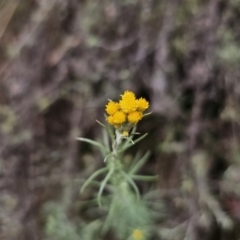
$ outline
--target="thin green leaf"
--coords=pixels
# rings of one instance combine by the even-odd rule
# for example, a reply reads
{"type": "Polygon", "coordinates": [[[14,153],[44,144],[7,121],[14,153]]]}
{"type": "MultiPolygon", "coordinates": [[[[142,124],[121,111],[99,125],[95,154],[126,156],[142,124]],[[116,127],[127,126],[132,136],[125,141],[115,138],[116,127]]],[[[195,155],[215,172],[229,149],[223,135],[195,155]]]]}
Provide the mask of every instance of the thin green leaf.
{"type": "Polygon", "coordinates": [[[124,171],[120,170],[121,173],[132,187],[134,190],[136,194],[137,200],[141,199],[140,198],[140,194],[137,186],[128,174],[127,175],[124,171]]]}
{"type": "Polygon", "coordinates": [[[112,153],[108,154],[104,159],[104,162],[106,162],[109,157],[114,156],[114,153],[112,153]]]}
{"type": "MultiPolygon", "coordinates": [[[[135,144],[142,140],[143,139],[149,134],[147,133],[146,133],[140,137],[132,142],[134,142],[134,144],[135,144]]],[[[129,144],[126,146],[121,148],[120,151],[120,152],[124,151],[134,145],[129,145],[129,144]]]]}
{"type": "Polygon", "coordinates": [[[143,114],[143,117],[147,116],[153,113],[151,112],[143,114]]]}
{"type": "Polygon", "coordinates": [[[130,170],[129,173],[131,175],[135,174],[146,162],[150,154],[150,151],[147,151],[142,158],[138,161],[137,162],[130,170]]]}
{"type": "Polygon", "coordinates": [[[106,220],[105,219],[104,224],[102,229],[102,233],[105,234],[110,228],[111,223],[115,215],[116,204],[115,203],[114,198],[111,203],[110,208],[107,215],[106,220]]]}
{"type": "Polygon", "coordinates": [[[133,168],[133,167],[139,160],[140,158],[141,160],[141,154],[142,156],[141,151],[138,151],[134,157],[129,167],[129,170],[133,168]]]}
{"type": "Polygon", "coordinates": [[[111,149],[110,148],[109,138],[107,133],[106,130],[103,129],[103,142],[106,147],[108,150],[109,153],[111,149]]]}
{"type": "Polygon", "coordinates": [[[134,133],[135,135],[136,130],[136,126],[134,126],[129,137],[125,137],[123,138],[127,140],[121,145],[121,146],[119,150],[119,152],[121,152],[125,150],[134,144],[134,141],[132,140],[134,133]],[[131,141],[131,145],[130,143],[131,141]]]}
{"type": "Polygon", "coordinates": [[[143,139],[149,134],[147,133],[145,133],[145,134],[138,138],[139,139],[134,140],[134,142],[135,144],[139,142],[143,139]]]}
{"type": "Polygon", "coordinates": [[[123,145],[122,143],[122,148],[123,148],[129,144],[132,140],[133,136],[131,134],[130,137],[125,137],[126,141],[125,141],[123,145]]]}
{"type": "Polygon", "coordinates": [[[135,133],[137,129],[137,125],[135,125],[132,130],[131,133],[131,134],[135,134],[135,133]]]}
{"type": "MultiPolygon", "coordinates": [[[[79,201],[78,203],[82,205],[84,204],[87,205],[94,204],[95,206],[98,200],[96,199],[98,198],[93,198],[95,199],[92,199],[84,201],[79,201]]],[[[112,195],[110,195],[102,197],[102,203],[103,201],[106,202],[111,202],[111,199],[112,195]]]]}
{"type": "Polygon", "coordinates": [[[133,139],[133,136],[129,136],[131,137],[126,138],[126,140],[120,147],[118,152],[122,152],[133,145],[132,141],[133,143],[132,137],[133,139]]]}
{"type": "Polygon", "coordinates": [[[134,140],[133,142],[132,138],[128,137],[122,137],[122,139],[125,139],[129,141],[133,144],[134,144],[134,140]]]}
{"type": "MultiPolygon", "coordinates": [[[[64,183],[67,184],[71,183],[75,184],[79,184],[78,185],[82,183],[84,184],[86,180],[87,179],[73,178],[75,179],[67,180],[69,181],[64,183]]],[[[98,188],[101,184],[101,182],[94,180],[93,179],[90,183],[92,186],[96,186],[97,187],[98,185],[98,188]]],[[[106,185],[106,189],[107,187],[109,191],[113,191],[113,186],[109,184],[110,185],[106,185]]]]}
{"type": "MultiPolygon", "coordinates": [[[[114,138],[114,134],[112,130],[110,129],[110,125],[107,125],[107,126],[100,122],[101,121],[96,120],[96,122],[102,126],[107,132],[111,138],[113,142],[114,138]]],[[[106,118],[107,118],[106,114],[105,117],[106,118]]]]}
{"type": "Polygon", "coordinates": [[[103,173],[109,169],[106,167],[101,169],[100,169],[93,173],[85,182],[82,187],[80,191],[82,193],[84,190],[92,181],[94,179],[99,175],[103,173]]]}
{"type": "Polygon", "coordinates": [[[92,140],[87,138],[77,137],[76,140],[77,140],[89,143],[90,144],[99,148],[100,148],[100,150],[107,152],[107,151],[106,147],[99,143],[100,142],[94,141],[92,140]]]}
{"type": "Polygon", "coordinates": [[[101,196],[104,189],[107,183],[114,171],[114,167],[112,167],[102,182],[98,193],[97,198],[99,206],[101,206],[101,196]]]}
{"type": "Polygon", "coordinates": [[[142,133],[138,132],[136,132],[131,134],[135,135],[140,135],[142,133]]]}
{"type": "Polygon", "coordinates": [[[155,181],[157,178],[157,176],[151,176],[137,175],[131,175],[131,178],[135,180],[144,181],[155,181]]]}
{"type": "Polygon", "coordinates": [[[107,128],[104,124],[97,120],[94,120],[105,129],[107,130],[107,128]]]}

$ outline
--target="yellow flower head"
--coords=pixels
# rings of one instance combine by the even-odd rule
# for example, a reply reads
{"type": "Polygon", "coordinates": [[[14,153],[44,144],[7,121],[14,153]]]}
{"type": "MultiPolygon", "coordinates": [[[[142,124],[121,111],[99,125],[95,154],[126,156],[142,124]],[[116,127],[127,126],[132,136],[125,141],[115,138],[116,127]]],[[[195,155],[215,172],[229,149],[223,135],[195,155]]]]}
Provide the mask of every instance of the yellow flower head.
{"type": "Polygon", "coordinates": [[[132,234],[133,239],[136,240],[143,240],[143,236],[144,238],[143,233],[140,229],[135,229],[132,234]]]}
{"type": "Polygon", "coordinates": [[[106,105],[105,109],[108,115],[106,118],[106,120],[109,124],[114,126],[114,127],[119,129],[119,130],[123,135],[124,136],[128,136],[130,129],[142,119],[144,115],[143,114],[144,111],[149,108],[149,104],[146,100],[145,98],[141,98],[137,99],[136,98],[134,93],[130,91],[125,91],[121,96],[121,100],[117,102],[114,102],[110,100],[106,105]]]}
{"type": "Polygon", "coordinates": [[[132,92],[127,90],[127,92],[126,90],[122,96],[121,94],[123,100],[124,99],[125,99],[130,97],[135,98],[135,94],[132,92]]]}
{"type": "Polygon", "coordinates": [[[136,111],[137,107],[137,102],[135,96],[135,94],[134,93],[129,91],[125,91],[123,95],[122,96],[122,100],[120,100],[119,105],[123,112],[128,113],[134,111],[136,111]]]}
{"type": "Polygon", "coordinates": [[[109,115],[113,115],[114,114],[118,111],[119,107],[119,103],[118,103],[111,101],[106,105],[106,111],[109,115]]]}
{"type": "Polygon", "coordinates": [[[115,125],[118,125],[124,123],[126,120],[126,114],[121,111],[117,111],[113,116],[113,121],[115,125]]]}
{"type": "Polygon", "coordinates": [[[148,100],[147,102],[145,98],[141,98],[137,100],[137,106],[138,106],[137,110],[140,111],[145,111],[149,106],[148,100]]]}
{"type": "Polygon", "coordinates": [[[112,125],[114,125],[114,117],[112,116],[108,116],[107,118],[107,122],[112,125]]]}
{"type": "Polygon", "coordinates": [[[143,116],[142,112],[135,111],[130,113],[129,113],[128,117],[128,121],[131,123],[135,124],[140,120],[141,120],[143,116]]]}

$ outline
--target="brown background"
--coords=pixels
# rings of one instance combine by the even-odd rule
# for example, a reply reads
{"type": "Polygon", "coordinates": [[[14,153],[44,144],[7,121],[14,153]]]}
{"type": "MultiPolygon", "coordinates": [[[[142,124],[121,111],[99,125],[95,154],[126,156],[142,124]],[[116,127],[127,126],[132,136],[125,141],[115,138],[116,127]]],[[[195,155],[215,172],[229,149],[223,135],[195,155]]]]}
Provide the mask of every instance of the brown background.
{"type": "MultiPolygon", "coordinates": [[[[152,153],[145,172],[159,175],[157,186],[163,192],[158,201],[166,202],[166,218],[156,225],[163,239],[224,239],[239,240],[240,203],[240,150],[239,146],[240,50],[240,0],[234,0],[125,0],[119,1],[115,0],[41,0],[0,0],[0,189],[0,239],[26,240],[49,239],[61,239],[48,237],[46,223],[48,208],[69,217],[59,217],[76,229],[78,221],[84,221],[84,216],[78,206],[80,200],[78,179],[87,177],[92,171],[102,165],[102,159],[98,152],[87,145],[75,141],[75,136],[82,136],[100,140],[101,130],[95,119],[104,120],[104,106],[108,99],[117,99],[124,90],[131,90],[150,101],[152,114],[139,124],[139,132],[149,132],[149,137],[138,147],[144,150],[150,149],[152,153]],[[185,233],[181,236],[178,229],[185,233]]],[[[73,240],[72,231],[66,239],[73,240]]],[[[129,154],[133,154],[138,148],[134,148],[129,154]]]]}

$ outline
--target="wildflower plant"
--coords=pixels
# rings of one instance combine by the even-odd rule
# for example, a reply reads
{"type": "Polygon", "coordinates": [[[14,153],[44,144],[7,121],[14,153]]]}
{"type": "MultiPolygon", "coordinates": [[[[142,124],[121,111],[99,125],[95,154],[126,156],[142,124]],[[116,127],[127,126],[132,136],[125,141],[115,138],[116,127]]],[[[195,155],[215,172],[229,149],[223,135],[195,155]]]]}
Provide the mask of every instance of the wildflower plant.
{"type": "Polygon", "coordinates": [[[141,197],[138,187],[134,180],[149,181],[155,180],[155,176],[147,176],[137,175],[137,173],[147,160],[149,156],[149,151],[141,157],[138,153],[131,164],[127,166],[124,163],[124,152],[129,148],[146,137],[147,133],[135,139],[137,123],[150,113],[143,113],[149,108],[149,104],[147,100],[143,98],[137,99],[134,93],[130,91],[125,91],[118,103],[111,100],[106,104],[106,125],[97,121],[103,128],[103,144],[86,138],[77,138],[77,140],[83,141],[98,147],[102,153],[105,166],[95,172],[82,184],[81,193],[91,184],[99,183],[99,189],[96,195],[96,200],[100,208],[104,209],[106,214],[103,221],[98,226],[97,233],[98,231],[97,239],[102,239],[109,231],[113,232],[117,239],[142,240],[147,240],[149,234],[153,219],[148,207],[141,197]],[[95,180],[101,178],[101,182],[95,180]]]}

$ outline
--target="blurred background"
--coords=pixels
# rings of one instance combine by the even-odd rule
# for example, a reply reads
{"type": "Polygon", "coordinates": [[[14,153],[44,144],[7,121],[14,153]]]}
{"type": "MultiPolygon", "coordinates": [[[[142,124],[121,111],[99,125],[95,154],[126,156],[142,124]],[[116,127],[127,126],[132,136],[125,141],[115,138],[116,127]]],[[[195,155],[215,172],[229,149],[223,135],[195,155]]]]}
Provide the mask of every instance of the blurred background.
{"type": "MultiPolygon", "coordinates": [[[[91,188],[82,196],[79,191],[83,179],[103,165],[101,156],[97,150],[88,145],[76,141],[74,137],[81,136],[101,141],[101,127],[95,122],[96,118],[104,123],[104,110],[107,99],[118,100],[120,95],[126,90],[134,91],[138,97],[144,97],[150,102],[152,114],[139,123],[138,131],[142,133],[149,132],[148,137],[128,152],[126,158],[130,161],[139,149],[143,151],[151,150],[150,159],[141,174],[159,175],[155,184],[138,184],[143,194],[154,188],[160,190],[155,200],[164,206],[157,211],[160,217],[155,227],[158,236],[153,239],[188,240],[240,240],[240,101],[240,0],[58,0],[0,0],[0,207],[0,240],[71,240],[80,239],[81,226],[94,219],[98,211],[96,207],[87,211],[82,202],[87,200],[91,194],[91,188]]],[[[117,238],[107,236],[108,240],[117,238]]]]}

